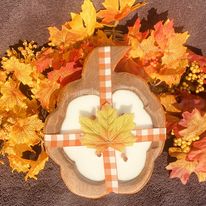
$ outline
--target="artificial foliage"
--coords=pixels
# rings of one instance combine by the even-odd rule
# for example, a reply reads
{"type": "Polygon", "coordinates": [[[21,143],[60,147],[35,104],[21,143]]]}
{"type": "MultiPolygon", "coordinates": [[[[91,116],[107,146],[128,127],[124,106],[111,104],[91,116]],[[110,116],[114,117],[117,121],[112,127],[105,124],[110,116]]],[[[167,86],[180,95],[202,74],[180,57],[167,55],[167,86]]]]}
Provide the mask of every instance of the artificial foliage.
{"type": "MultiPolygon", "coordinates": [[[[84,0],[80,13],[71,13],[71,19],[63,24],[61,28],[49,27],[49,35],[48,43],[43,46],[38,46],[35,42],[24,41],[19,43],[18,47],[14,47],[7,50],[5,56],[1,58],[0,79],[0,161],[3,165],[7,157],[12,170],[25,173],[25,179],[35,178],[44,167],[48,157],[44,149],[43,130],[47,115],[55,109],[59,91],[67,84],[80,78],[85,59],[92,49],[101,46],[117,46],[126,45],[131,47],[128,52],[116,67],[116,72],[128,72],[140,76],[145,79],[152,90],[160,100],[164,108],[167,120],[168,137],[173,143],[168,152],[169,155],[177,159],[169,163],[166,169],[171,170],[170,178],[178,177],[185,185],[192,173],[196,174],[200,182],[206,181],[206,57],[194,53],[186,46],[189,36],[188,32],[177,33],[174,28],[173,20],[159,21],[150,29],[143,31],[141,25],[141,21],[138,17],[133,25],[124,25],[128,29],[124,32],[118,28],[122,20],[132,12],[145,5],[145,3],[135,3],[135,0],[105,0],[102,4],[104,9],[97,11],[90,0],[84,0]]],[[[82,118],[81,120],[83,130],[90,120],[82,118]]],[[[89,144],[93,144],[88,136],[84,141],[89,144]]],[[[132,136],[130,136],[130,143],[132,143],[132,136]]],[[[99,111],[99,120],[102,111],[99,111]]],[[[115,126],[121,122],[116,121],[115,126]]],[[[133,117],[124,117],[128,119],[133,117]]]]}
{"type": "Polygon", "coordinates": [[[131,130],[135,128],[134,118],[134,114],[129,113],[123,114],[119,116],[117,110],[113,108],[108,104],[105,104],[101,109],[97,111],[96,115],[96,119],[92,119],[87,117],[81,116],[80,119],[81,130],[82,130],[84,134],[81,140],[82,145],[92,148],[96,149],[96,154],[100,154],[109,147],[113,148],[121,152],[124,152],[126,146],[131,146],[136,141],[135,137],[132,133],[131,130]]]}

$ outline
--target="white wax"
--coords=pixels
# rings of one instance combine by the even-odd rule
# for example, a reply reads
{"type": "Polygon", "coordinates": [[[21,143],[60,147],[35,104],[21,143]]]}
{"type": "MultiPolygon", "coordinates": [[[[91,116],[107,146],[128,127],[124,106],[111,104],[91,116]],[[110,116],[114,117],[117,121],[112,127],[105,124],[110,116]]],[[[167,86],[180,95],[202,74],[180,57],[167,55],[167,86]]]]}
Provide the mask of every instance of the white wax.
{"type": "MultiPolygon", "coordinates": [[[[74,161],[80,173],[87,178],[96,181],[101,181],[105,178],[103,162],[103,158],[96,156],[94,149],[90,149],[84,146],[78,146],[73,147],[64,147],[64,150],[68,157],[74,161]]],[[[121,157],[121,152],[116,151],[117,170],[118,174],[118,179],[127,181],[132,179],[138,176],[143,169],[145,164],[146,158],[146,153],[150,146],[152,142],[139,142],[130,147],[126,147],[126,153],[128,160],[125,162],[121,157]]],[[[135,116],[134,121],[137,127],[146,128],[152,128],[152,121],[150,115],[144,110],[142,101],[140,99],[135,93],[128,90],[117,90],[113,95],[113,107],[118,110],[119,114],[126,113],[134,113],[135,116]]],[[[95,115],[96,111],[99,107],[99,96],[93,95],[85,95],[75,99],[69,103],[67,108],[66,115],[61,128],[61,132],[72,130],[80,129],[79,118],[81,115],[90,117],[91,115],[95,115]]]]}

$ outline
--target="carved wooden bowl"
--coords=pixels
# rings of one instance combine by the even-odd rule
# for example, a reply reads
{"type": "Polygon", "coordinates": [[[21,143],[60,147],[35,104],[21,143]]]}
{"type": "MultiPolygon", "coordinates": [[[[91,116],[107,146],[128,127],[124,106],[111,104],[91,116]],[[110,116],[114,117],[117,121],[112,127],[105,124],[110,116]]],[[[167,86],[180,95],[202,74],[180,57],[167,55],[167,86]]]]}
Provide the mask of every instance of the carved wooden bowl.
{"type": "MultiPolygon", "coordinates": [[[[89,55],[84,65],[82,79],[73,82],[63,88],[60,94],[56,110],[48,116],[45,128],[45,133],[50,134],[57,134],[61,132],[61,128],[67,111],[68,104],[73,100],[81,96],[88,95],[99,95],[98,68],[98,52],[96,47],[89,55]]],[[[107,191],[105,185],[105,181],[94,181],[87,178],[80,173],[77,168],[75,162],[71,160],[65,152],[63,148],[54,148],[46,147],[47,151],[49,155],[60,167],[62,178],[69,189],[74,193],[78,195],[90,198],[98,198],[107,194],[107,191]]],[[[151,118],[152,122],[154,128],[161,127],[165,127],[165,119],[164,112],[160,103],[156,97],[150,90],[146,82],[142,79],[131,74],[122,72],[120,73],[112,72],[112,92],[119,90],[128,90],[134,92],[141,100],[144,106],[144,108],[151,118]]],[[[119,181],[119,194],[130,194],[138,192],[150,179],[153,169],[155,160],[162,151],[165,142],[152,142],[146,153],[146,161],[144,167],[139,175],[133,179],[128,181],[119,181]]],[[[128,50],[128,47],[111,47],[111,65],[113,69],[125,54],[128,50]]]]}

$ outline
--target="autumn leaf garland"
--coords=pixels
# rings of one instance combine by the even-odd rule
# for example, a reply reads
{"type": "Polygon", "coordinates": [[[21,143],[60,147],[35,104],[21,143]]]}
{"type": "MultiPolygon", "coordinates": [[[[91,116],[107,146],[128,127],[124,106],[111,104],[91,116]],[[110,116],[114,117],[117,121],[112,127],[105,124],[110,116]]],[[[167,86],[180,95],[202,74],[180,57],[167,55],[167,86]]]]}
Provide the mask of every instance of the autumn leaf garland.
{"type": "MultiPolygon", "coordinates": [[[[131,46],[130,50],[115,68],[117,72],[128,72],[142,77],[147,81],[151,89],[161,101],[166,113],[168,134],[174,144],[169,150],[169,155],[178,159],[168,165],[167,169],[172,171],[170,176],[179,178],[185,185],[191,174],[195,173],[200,181],[206,181],[205,147],[206,115],[206,57],[191,52],[185,45],[189,36],[187,32],[177,33],[174,28],[173,20],[159,21],[150,30],[142,31],[141,21],[138,17],[133,26],[128,26],[128,32],[119,31],[117,25],[132,12],[144,6],[146,2],[138,3],[133,0],[106,0],[102,2],[103,9],[97,11],[91,0],[84,0],[79,13],[70,13],[71,19],[64,23],[60,30],[56,27],[49,27],[49,43],[43,47],[39,47],[36,43],[24,41],[16,48],[9,49],[1,61],[0,78],[0,156],[7,156],[12,170],[25,173],[25,179],[35,178],[43,168],[48,158],[43,145],[43,130],[45,117],[55,109],[59,91],[65,85],[80,78],[84,63],[87,56],[95,47],[104,46],[131,46]]],[[[81,118],[82,129],[85,134],[82,143],[97,150],[97,152],[102,152],[106,147],[110,146],[122,152],[125,146],[133,144],[133,137],[129,131],[133,128],[132,115],[126,114],[118,116],[116,111],[107,105],[97,112],[96,119],[81,118]],[[131,122],[126,129],[122,127],[123,121],[131,122]]]]}

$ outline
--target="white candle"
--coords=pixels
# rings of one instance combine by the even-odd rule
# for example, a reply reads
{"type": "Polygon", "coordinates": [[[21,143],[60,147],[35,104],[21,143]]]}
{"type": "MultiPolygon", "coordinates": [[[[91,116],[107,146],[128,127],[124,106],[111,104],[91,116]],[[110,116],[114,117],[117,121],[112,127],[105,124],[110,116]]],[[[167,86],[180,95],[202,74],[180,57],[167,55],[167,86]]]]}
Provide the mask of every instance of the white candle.
{"type": "MultiPolygon", "coordinates": [[[[94,149],[90,149],[84,146],[78,146],[73,147],[65,147],[63,148],[66,154],[71,160],[75,161],[77,167],[80,173],[87,178],[91,180],[98,181],[103,181],[105,176],[104,172],[103,159],[104,158],[96,156],[94,149]]],[[[130,147],[126,147],[126,153],[128,160],[126,161],[123,160],[120,152],[116,151],[117,170],[118,174],[118,179],[126,181],[130,180],[136,177],[140,174],[144,167],[146,159],[146,153],[150,146],[152,142],[139,142],[130,147]]],[[[146,111],[143,106],[143,104],[139,97],[133,92],[128,90],[117,90],[113,95],[113,107],[118,110],[119,114],[126,113],[134,113],[134,121],[137,127],[146,128],[152,128],[152,121],[150,115],[146,111]]],[[[99,96],[93,95],[85,95],[77,98],[72,101],[68,104],[66,115],[61,128],[61,132],[80,129],[79,118],[81,116],[88,116],[95,115],[96,111],[99,107],[99,96]]]]}

